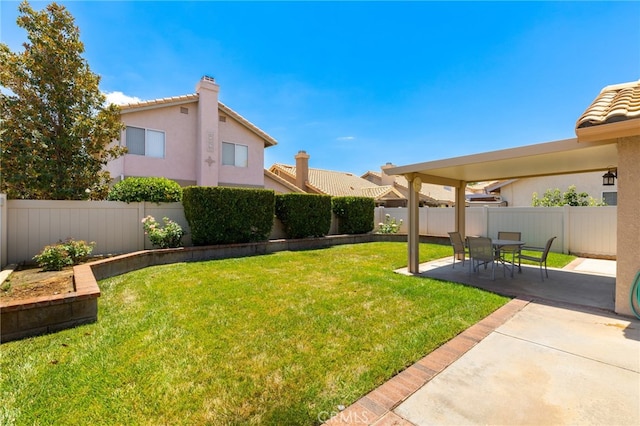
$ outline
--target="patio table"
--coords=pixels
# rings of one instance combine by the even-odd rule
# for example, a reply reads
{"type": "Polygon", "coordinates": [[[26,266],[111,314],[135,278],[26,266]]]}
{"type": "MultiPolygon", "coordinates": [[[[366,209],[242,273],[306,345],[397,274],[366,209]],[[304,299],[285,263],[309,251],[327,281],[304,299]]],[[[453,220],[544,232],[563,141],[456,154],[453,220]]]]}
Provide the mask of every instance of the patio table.
{"type": "MultiPolygon", "coordinates": [[[[518,240],[496,239],[492,239],[492,244],[498,255],[502,248],[506,246],[518,246],[520,249],[526,242],[518,240]]],[[[516,250],[512,250],[511,268],[507,267],[503,258],[500,258],[501,263],[510,270],[512,279],[514,277],[515,261],[515,254],[516,250]]]]}

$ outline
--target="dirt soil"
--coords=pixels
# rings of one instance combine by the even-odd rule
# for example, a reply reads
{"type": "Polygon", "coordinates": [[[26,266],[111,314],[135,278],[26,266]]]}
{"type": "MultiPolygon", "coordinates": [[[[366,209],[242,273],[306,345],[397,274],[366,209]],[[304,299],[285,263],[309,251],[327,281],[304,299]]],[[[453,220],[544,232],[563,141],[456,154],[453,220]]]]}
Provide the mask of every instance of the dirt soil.
{"type": "Polygon", "coordinates": [[[74,291],[73,278],[73,271],[72,267],[66,268],[61,271],[55,271],[43,272],[40,268],[16,269],[0,286],[0,303],[5,303],[34,297],[54,295],[72,292],[74,291]]]}

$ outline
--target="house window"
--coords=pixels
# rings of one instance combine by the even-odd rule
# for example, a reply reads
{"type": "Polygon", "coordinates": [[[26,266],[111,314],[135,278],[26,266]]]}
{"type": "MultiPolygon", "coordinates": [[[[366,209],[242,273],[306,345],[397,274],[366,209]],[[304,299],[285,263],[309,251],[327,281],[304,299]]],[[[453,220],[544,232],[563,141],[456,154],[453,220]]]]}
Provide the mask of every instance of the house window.
{"type": "Polygon", "coordinates": [[[609,206],[616,206],[617,204],[617,192],[603,192],[602,194],[602,198],[605,203],[609,206]]]}
{"type": "Polygon", "coordinates": [[[165,132],[128,126],[126,128],[126,144],[129,154],[140,155],[157,158],[164,158],[165,148],[165,132]]]}
{"type": "Polygon", "coordinates": [[[224,142],[222,144],[222,165],[229,165],[237,167],[248,167],[248,146],[224,142]]]}

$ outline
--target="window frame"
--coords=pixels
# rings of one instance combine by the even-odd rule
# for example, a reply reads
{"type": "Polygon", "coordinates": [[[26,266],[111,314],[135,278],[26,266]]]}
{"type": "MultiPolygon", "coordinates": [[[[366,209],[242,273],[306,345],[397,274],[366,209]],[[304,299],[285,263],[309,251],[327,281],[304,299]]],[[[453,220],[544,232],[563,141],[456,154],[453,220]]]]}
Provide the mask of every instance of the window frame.
{"type": "Polygon", "coordinates": [[[222,141],[222,144],[220,152],[221,158],[221,165],[226,166],[244,168],[249,168],[249,146],[244,144],[222,141]],[[225,162],[225,145],[233,146],[233,164],[225,162]],[[239,148],[244,148],[245,152],[245,160],[244,165],[239,163],[239,159],[238,152],[239,148]]]}
{"type": "Polygon", "coordinates": [[[153,158],[162,159],[166,158],[166,132],[163,130],[149,128],[131,125],[126,125],[125,130],[125,145],[129,150],[128,135],[127,130],[131,128],[145,131],[144,132],[144,154],[132,153],[128,152],[128,154],[133,155],[143,156],[149,158],[153,158]],[[162,156],[151,155],[147,154],[150,152],[149,143],[149,132],[153,132],[155,133],[162,134],[162,156]]]}
{"type": "Polygon", "coordinates": [[[617,202],[618,196],[617,197],[618,192],[617,190],[615,191],[602,191],[602,195],[601,199],[608,205],[606,206],[617,206],[617,202]],[[605,194],[615,194],[615,204],[609,204],[606,199],[605,196],[605,194]]]}

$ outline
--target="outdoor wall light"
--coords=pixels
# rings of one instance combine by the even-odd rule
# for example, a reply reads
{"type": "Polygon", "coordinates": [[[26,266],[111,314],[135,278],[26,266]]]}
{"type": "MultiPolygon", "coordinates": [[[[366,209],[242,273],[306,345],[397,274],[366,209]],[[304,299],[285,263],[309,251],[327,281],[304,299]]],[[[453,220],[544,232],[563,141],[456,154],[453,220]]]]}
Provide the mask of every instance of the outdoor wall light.
{"type": "Polygon", "coordinates": [[[613,168],[614,169],[610,169],[602,176],[603,180],[603,186],[612,186],[615,184],[615,180],[617,176],[617,169],[613,168]]]}

